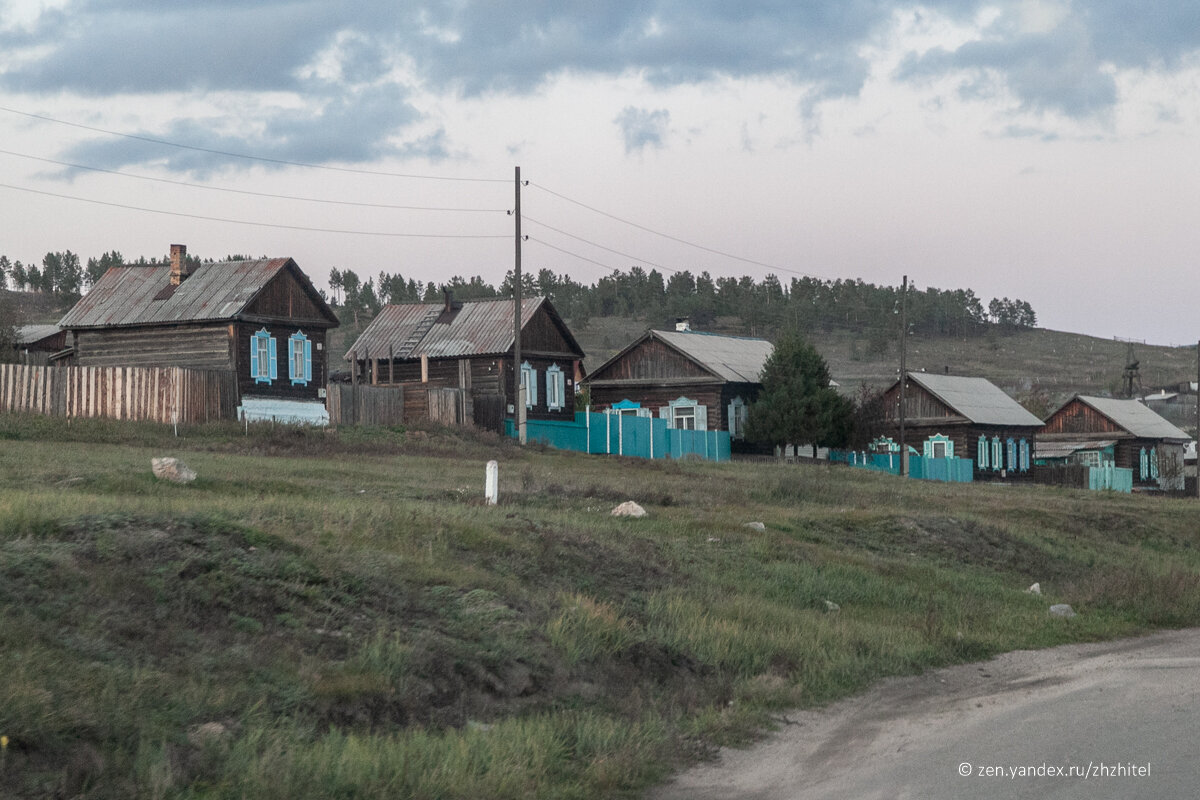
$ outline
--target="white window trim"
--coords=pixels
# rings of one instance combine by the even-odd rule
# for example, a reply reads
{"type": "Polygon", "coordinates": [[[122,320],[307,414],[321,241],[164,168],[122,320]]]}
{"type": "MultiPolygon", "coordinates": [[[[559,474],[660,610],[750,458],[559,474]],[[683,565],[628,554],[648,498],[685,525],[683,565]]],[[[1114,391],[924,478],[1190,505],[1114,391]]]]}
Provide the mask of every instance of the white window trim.
{"type": "Polygon", "coordinates": [[[556,364],[552,364],[546,371],[546,394],[548,410],[560,410],[565,407],[565,376],[561,368],[556,364]]]}
{"type": "Polygon", "coordinates": [[[523,362],[521,366],[521,386],[525,388],[526,400],[526,409],[532,409],[537,403],[537,373],[535,368],[528,362],[523,362]]]}
{"type": "Polygon", "coordinates": [[[257,384],[263,384],[270,385],[276,377],[271,368],[272,362],[276,362],[276,339],[270,335],[265,327],[254,334],[251,339],[252,346],[251,357],[251,375],[257,384]]]}

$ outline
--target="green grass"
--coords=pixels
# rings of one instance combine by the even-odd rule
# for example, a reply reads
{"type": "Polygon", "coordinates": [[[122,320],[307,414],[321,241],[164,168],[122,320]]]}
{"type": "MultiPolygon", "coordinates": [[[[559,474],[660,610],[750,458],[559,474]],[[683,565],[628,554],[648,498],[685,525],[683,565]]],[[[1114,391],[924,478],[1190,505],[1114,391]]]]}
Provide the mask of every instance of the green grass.
{"type": "Polygon", "coordinates": [[[0,733],[11,741],[0,757],[0,796],[109,798],[558,798],[631,797],[717,744],[747,742],[782,708],[827,703],[880,679],[1003,652],[1200,623],[1200,543],[1193,502],[1050,489],[921,483],[845,469],[757,464],[654,463],[559,453],[459,431],[238,429],[229,425],[180,429],[98,422],[57,425],[26,417],[0,417],[0,733]],[[188,487],[157,482],[149,472],[152,455],[180,455],[201,477],[188,487]],[[482,504],[484,464],[500,460],[500,506],[482,504]],[[608,510],[630,498],[651,512],[642,520],[612,518],[608,510]],[[1070,602],[1081,615],[1067,622],[1046,613],[1051,602],[1070,602]],[[1023,592],[1038,580],[1045,596],[1023,592]]]}

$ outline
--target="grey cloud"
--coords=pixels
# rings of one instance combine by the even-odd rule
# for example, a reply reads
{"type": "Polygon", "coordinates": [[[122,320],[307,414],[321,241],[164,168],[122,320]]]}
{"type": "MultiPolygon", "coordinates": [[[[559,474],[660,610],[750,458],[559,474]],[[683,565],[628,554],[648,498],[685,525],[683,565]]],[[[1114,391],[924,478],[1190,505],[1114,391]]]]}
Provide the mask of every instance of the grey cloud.
{"type": "MultiPolygon", "coordinates": [[[[826,99],[858,95],[871,68],[861,52],[891,27],[896,12],[919,8],[967,21],[992,0],[932,0],[904,5],[893,0],[630,0],[535,2],[527,0],[442,0],[329,2],[325,0],[225,0],[187,4],[145,0],[74,0],[61,10],[46,10],[32,26],[0,32],[0,49],[13,55],[0,75],[0,88],[30,93],[71,92],[90,96],[238,90],[289,92],[307,97],[314,90],[305,68],[340,41],[339,87],[324,87],[317,99],[389,85],[393,64],[409,64],[421,89],[477,98],[491,92],[529,94],[561,74],[638,75],[661,88],[722,78],[782,78],[796,84],[800,112],[811,125],[816,106],[826,99]]],[[[1058,111],[1076,117],[1102,116],[1118,99],[1107,65],[1175,69],[1200,48],[1194,0],[1074,0],[1074,11],[1056,30],[1036,35],[1021,33],[1009,10],[978,40],[953,50],[937,50],[907,59],[898,74],[904,81],[961,73],[963,96],[1007,89],[1029,110],[1058,111]]],[[[337,150],[342,159],[369,152],[398,131],[394,128],[352,135],[343,149],[319,144],[315,131],[309,141],[313,151],[337,150]]],[[[364,119],[358,127],[377,122],[402,128],[410,118],[385,116],[383,120],[364,119]]],[[[269,120],[292,137],[287,119],[269,120]]],[[[392,86],[401,95],[416,87],[392,86]]]]}
{"type": "Polygon", "coordinates": [[[145,134],[145,138],[178,143],[201,149],[180,148],[131,138],[90,140],[67,151],[69,160],[113,169],[140,163],[159,163],[174,171],[204,175],[249,162],[225,154],[249,154],[282,162],[324,163],[338,161],[353,163],[369,161],[384,157],[421,157],[437,161],[450,156],[444,131],[397,146],[387,143],[388,134],[422,118],[394,87],[384,87],[330,99],[316,109],[258,110],[247,125],[248,133],[214,133],[227,125],[227,120],[186,119],[178,121],[165,131],[145,134]]]}
{"type": "Polygon", "coordinates": [[[614,121],[622,132],[627,154],[644,150],[647,146],[662,147],[671,115],[667,109],[660,109],[652,111],[629,106],[622,110],[614,121]]]}

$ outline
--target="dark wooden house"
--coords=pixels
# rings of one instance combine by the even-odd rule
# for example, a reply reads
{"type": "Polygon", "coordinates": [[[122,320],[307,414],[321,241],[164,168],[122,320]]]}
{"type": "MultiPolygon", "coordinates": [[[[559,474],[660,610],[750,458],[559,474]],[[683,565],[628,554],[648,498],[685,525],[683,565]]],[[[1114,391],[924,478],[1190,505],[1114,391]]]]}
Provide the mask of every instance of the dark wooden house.
{"type": "MultiPolygon", "coordinates": [[[[1029,477],[1033,451],[1042,421],[985,378],[909,372],[904,394],[905,445],[918,455],[935,458],[944,457],[968,458],[974,460],[974,477],[978,480],[1020,479],[1029,477]]],[[[898,380],[884,393],[884,417],[888,433],[881,444],[899,451],[900,384],[898,380]]]]}
{"type": "Polygon", "coordinates": [[[761,389],[760,377],[764,364],[773,351],[772,343],[762,339],[727,336],[684,329],[674,331],[649,330],[590,374],[583,382],[590,390],[591,405],[597,410],[665,418],[669,427],[700,430],[728,430],[734,443],[743,439],[748,405],[756,399],[761,389]]]}
{"type": "Polygon", "coordinates": [[[1185,445],[1192,440],[1190,436],[1137,400],[1075,396],[1048,417],[1039,435],[1039,443],[1044,442],[1054,449],[1039,447],[1047,456],[1065,454],[1068,460],[1090,466],[1102,466],[1105,462],[1133,471],[1134,488],[1149,489],[1182,490],[1183,484],[1185,445]]]}
{"type": "Polygon", "coordinates": [[[74,335],[74,350],[69,362],[83,366],[176,367],[233,372],[240,401],[249,398],[276,401],[323,402],[327,375],[326,333],[340,322],[292,258],[208,263],[189,269],[184,245],[171,245],[171,264],[160,266],[127,266],[111,268],[60,321],[58,326],[74,335]]]}
{"type": "MultiPolygon", "coordinates": [[[[471,411],[463,416],[488,429],[500,430],[504,418],[515,412],[513,300],[509,299],[459,302],[448,296],[442,304],[402,304],[385,306],[356,341],[344,358],[351,363],[354,381],[380,386],[421,385],[462,389],[471,411]]],[[[574,419],[575,386],[582,376],[583,351],[551,302],[540,296],[521,300],[521,378],[526,388],[526,416],[532,419],[574,419]]]]}

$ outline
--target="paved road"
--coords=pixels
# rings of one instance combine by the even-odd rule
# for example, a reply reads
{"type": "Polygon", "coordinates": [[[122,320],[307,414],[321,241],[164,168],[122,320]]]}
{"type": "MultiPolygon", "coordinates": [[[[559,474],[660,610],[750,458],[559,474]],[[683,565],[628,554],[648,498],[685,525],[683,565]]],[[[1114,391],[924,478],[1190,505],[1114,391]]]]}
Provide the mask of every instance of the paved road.
{"type": "Polygon", "coordinates": [[[1010,653],[986,663],[953,667],[910,678],[887,680],[866,694],[816,712],[791,712],[778,734],[747,751],[723,750],[717,761],[689,770],[651,796],[657,800],[960,800],[1005,798],[1190,800],[1200,796],[1200,628],[1114,642],[1010,653]]]}

